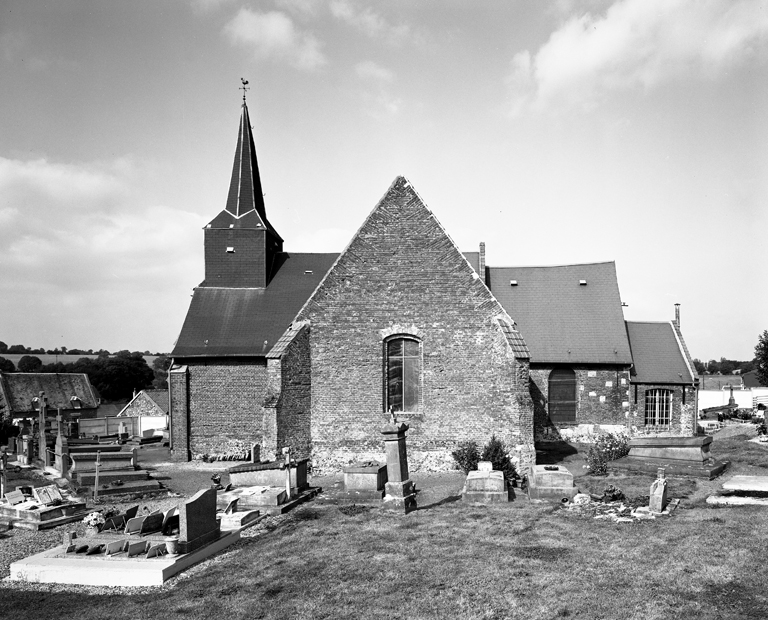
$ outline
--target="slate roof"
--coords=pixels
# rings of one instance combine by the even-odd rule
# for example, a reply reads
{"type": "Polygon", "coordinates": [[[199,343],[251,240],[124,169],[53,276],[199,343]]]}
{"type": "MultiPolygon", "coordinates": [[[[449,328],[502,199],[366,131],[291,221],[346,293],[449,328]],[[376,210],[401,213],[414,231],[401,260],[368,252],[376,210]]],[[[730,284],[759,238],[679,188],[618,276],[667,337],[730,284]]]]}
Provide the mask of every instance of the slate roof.
{"type": "Polygon", "coordinates": [[[139,399],[146,399],[153,403],[158,410],[157,415],[169,414],[169,397],[167,389],[147,389],[138,392],[128,404],[123,407],[117,415],[120,416],[128,416],[133,405],[138,403],[139,399]]]}
{"type": "Polygon", "coordinates": [[[174,358],[244,356],[265,356],[278,341],[337,258],[338,254],[313,254],[281,253],[279,257],[281,265],[266,288],[244,289],[201,287],[195,289],[188,312],[176,345],[171,354],[174,358]]]}
{"type": "Polygon", "coordinates": [[[531,363],[607,364],[630,365],[632,361],[624,320],[614,262],[544,267],[488,267],[489,288],[516,324],[530,350],[531,363]],[[580,285],[580,280],[586,280],[586,285],[580,285]],[[517,282],[515,287],[509,283],[513,280],[517,282]]]}
{"type": "Polygon", "coordinates": [[[697,377],[694,370],[686,363],[686,358],[682,343],[676,336],[673,324],[669,322],[627,322],[626,324],[634,363],[634,367],[631,379],[632,383],[669,384],[692,384],[697,377]]]}
{"type": "Polygon", "coordinates": [[[0,373],[0,400],[14,414],[30,413],[35,414],[38,409],[33,403],[33,399],[38,397],[41,391],[45,392],[49,411],[54,411],[59,408],[63,410],[90,409],[95,409],[100,405],[86,373],[0,373]],[[80,407],[76,407],[71,399],[74,395],[80,400],[80,407]]]}
{"type": "Polygon", "coordinates": [[[743,384],[745,388],[762,387],[768,387],[768,386],[762,386],[757,376],[757,370],[752,370],[742,375],[743,384]]]}

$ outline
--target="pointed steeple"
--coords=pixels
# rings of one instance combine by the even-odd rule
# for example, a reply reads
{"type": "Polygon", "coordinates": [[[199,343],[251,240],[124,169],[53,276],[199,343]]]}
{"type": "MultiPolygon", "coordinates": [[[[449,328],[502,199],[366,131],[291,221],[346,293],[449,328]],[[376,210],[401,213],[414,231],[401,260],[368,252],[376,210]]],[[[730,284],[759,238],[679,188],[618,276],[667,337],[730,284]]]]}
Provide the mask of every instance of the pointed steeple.
{"type": "MultiPolygon", "coordinates": [[[[268,285],[277,267],[276,258],[282,251],[283,240],[267,219],[254,142],[247,105],[244,97],[229,191],[225,207],[205,228],[205,255],[206,277],[202,286],[226,288],[262,288],[268,285]]],[[[247,86],[247,81],[243,80],[243,86],[247,86]]]]}

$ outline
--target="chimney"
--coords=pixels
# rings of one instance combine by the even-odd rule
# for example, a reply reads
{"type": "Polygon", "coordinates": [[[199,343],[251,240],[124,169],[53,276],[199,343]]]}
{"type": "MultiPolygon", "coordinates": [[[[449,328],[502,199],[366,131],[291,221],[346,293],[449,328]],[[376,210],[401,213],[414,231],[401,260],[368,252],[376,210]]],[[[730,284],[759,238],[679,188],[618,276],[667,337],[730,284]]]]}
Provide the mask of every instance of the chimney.
{"type": "Polygon", "coordinates": [[[677,326],[678,329],[680,329],[680,305],[679,303],[675,303],[675,322],[677,326]]]}
{"type": "Polygon", "coordinates": [[[481,277],[483,282],[487,285],[486,276],[486,267],[485,246],[485,242],[480,242],[479,247],[479,274],[481,277]]]}

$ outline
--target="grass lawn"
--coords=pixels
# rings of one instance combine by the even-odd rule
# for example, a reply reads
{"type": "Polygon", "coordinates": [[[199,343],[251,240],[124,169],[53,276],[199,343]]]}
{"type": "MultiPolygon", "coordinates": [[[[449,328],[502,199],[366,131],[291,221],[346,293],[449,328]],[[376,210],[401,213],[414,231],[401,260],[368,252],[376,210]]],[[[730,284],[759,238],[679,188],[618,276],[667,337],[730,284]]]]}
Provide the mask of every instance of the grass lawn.
{"type": "MultiPolygon", "coordinates": [[[[361,506],[345,506],[328,498],[311,503],[264,527],[259,535],[245,538],[226,552],[150,592],[109,594],[65,591],[62,587],[36,586],[17,590],[6,583],[0,586],[0,610],[23,610],[24,618],[213,618],[524,618],[731,619],[768,617],[768,511],[759,507],[709,507],[703,500],[722,484],[722,479],[711,482],[670,479],[671,497],[683,497],[680,506],[671,516],[651,521],[621,524],[584,517],[551,504],[531,503],[524,498],[503,506],[468,505],[456,500],[460,485],[440,501],[420,502],[419,510],[406,516],[361,506]]],[[[592,477],[575,470],[581,458],[578,445],[549,456],[573,469],[580,489],[598,493],[609,484],[621,487],[628,497],[647,495],[652,476],[592,477]]],[[[713,455],[732,460],[731,473],[767,474],[768,448],[747,442],[742,437],[713,442],[713,455]]]]}

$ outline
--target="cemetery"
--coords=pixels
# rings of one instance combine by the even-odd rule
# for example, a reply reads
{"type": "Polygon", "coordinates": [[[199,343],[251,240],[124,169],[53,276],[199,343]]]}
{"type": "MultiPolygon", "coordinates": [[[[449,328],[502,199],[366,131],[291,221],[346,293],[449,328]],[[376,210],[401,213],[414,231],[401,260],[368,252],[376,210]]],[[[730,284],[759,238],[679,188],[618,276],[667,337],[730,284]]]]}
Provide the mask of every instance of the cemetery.
{"type": "MultiPolygon", "coordinates": [[[[563,606],[564,596],[586,586],[587,575],[609,591],[627,572],[640,570],[662,583],[666,558],[649,540],[675,545],[677,562],[684,561],[698,582],[684,581],[707,598],[710,586],[702,586],[704,561],[738,574],[754,605],[767,603],[743,568],[733,565],[728,552],[768,508],[768,477],[762,475],[768,447],[746,437],[707,436],[666,453],[629,441],[630,455],[649,460],[642,472],[609,464],[606,476],[588,473],[588,445],[550,442],[537,443],[537,465],[512,477],[506,464],[479,459],[467,473],[411,474],[408,465],[408,425],[393,417],[380,427],[380,459],[351,463],[337,475],[314,477],[307,462],[285,450],[277,461],[261,462],[255,451],[248,462],[171,462],[167,449],[157,444],[130,447],[123,457],[145,467],[162,487],[163,493],[105,495],[94,501],[92,486],[84,496],[73,495],[71,488],[86,478],[44,476],[45,469],[18,468],[12,452],[5,466],[4,511],[12,508],[20,513],[0,540],[0,600],[19,601],[44,586],[64,595],[75,587],[94,593],[119,593],[124,604],[116,617],[135,615],[158,588],[165,592],[160,606],[168,612],[187,608],[188,589],[211,591],[201,599],[201,613],[214,613],[218,589],[229,592],[225,608],[261,612],[266,618],[300,614],[302,600],[376,616],[359,598],[350,598],[345,583],[375,599],[379,592],[363,574],[384,569],[384,559],[399,570],[411,565],[421,575],[419,587],[434,591],[443,617],[455,610],[456,617],[475,617],[472,605],[482,604],[486,614],[527,598],[542,610],[583,609],[581,602],[563,606]],[[692,455],[697,469],[705,456],[728,465],[717,477],[677,470],[673,463],[692,455]],[[34,501],[39,508],[28,511],[56,524],[48,529],[19,526],[24,508],[34,501]],[[480,571],[485,584],[476,590],[465,583],[468,575],[480,571]],[[487,603],[482,591],[503,592],[497,602],[487,603]],[[548,583],[547,593],[533,596],[535,582],[548,583]],[[518,575],[511,590],[506,578],[518,575]],[[715,537],[720,540],[718,548],[706,541],[715,537]],[[255,564],[263,568],[257,574],[248,568],[255,564]]],[[[431,616],[421,596],[402,602],[416,617],[431,616]]],[[[92,612],[72,601],[67,608],[85,618],[97,617],[98,603],[92,612]]],[[[384,589],[407,588],[405,573],[384,589]]],[[[106,476],[118,462],[104,459],[106,476]]],[[[104,455],[122,453],[104,444],[104,455]]]]}

